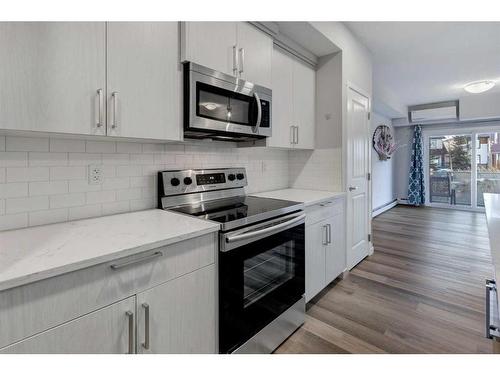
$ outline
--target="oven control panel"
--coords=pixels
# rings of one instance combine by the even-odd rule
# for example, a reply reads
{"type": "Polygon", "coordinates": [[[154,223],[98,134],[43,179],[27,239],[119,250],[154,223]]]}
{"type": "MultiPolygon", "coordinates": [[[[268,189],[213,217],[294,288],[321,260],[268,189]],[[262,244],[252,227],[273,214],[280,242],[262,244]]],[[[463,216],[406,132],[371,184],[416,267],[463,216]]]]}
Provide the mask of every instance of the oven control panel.
{"type": "Polygon", "coordinates": [[[247,185],[247,177],[245,168],[227,168],[223,169],[204,169],[174,170],[162,171],[158,173],[159,196],[165,196],[225,189],[243,187],[247,185]]]}

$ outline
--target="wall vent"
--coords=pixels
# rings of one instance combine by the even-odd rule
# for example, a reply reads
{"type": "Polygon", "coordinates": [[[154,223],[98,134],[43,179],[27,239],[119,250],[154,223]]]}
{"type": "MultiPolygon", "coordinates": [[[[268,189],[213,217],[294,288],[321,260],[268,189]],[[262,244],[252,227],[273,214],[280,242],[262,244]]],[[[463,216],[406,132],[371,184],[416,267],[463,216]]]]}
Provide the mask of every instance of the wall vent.
{"type": "Polygon", "coordinates": [[[442,102],[418,105],[408,107],[408,117],[409,123],[419,123],[440,122],[457,121],[459,116],[459,101],[445,101],[447,102],[442,102]]]}

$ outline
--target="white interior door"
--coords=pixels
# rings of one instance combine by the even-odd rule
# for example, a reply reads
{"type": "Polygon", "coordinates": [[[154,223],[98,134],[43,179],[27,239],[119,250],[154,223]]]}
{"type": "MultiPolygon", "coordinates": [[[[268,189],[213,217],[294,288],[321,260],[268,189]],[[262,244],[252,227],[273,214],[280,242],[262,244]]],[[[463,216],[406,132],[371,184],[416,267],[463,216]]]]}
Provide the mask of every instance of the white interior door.
{"type": "Polygon", "coordinates": [[[369,99],[353,89],[348,87],[347,100],[347,171],[346,175],[348,192],[347,203],[347,262],[349,270],[353,267],[368,255],[370,244],[368,240],[369,230],[370,211],[369,206],[369,186],[368,182],[369,162],[369,122],[368,118],[369,110],[369,99]]]}

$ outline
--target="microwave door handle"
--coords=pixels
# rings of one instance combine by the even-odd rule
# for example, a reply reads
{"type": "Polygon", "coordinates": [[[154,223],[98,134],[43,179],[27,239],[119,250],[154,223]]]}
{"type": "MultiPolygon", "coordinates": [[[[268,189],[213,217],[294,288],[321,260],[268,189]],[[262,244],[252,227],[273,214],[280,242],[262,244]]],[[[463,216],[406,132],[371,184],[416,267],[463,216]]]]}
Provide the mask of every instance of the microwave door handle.
{"type": "Polygon", "coordinates": [[[295,217],[290,220],[264,229],[252,231],[238,235],[230,236],[225,239],[226,243],[230,243],[245,240],[251,238],[256,237],[278,231],[283,230],[304,219],[306,217],[305,213],[295,217]]]}
{"type": "Polygon", "coordinates": [[[256,123],[254,127],[254,132],[257,133],[261,124],[262,116],[262,107],[260,99],[258,94],[255,92],[253,95],[256,101],[257,105],[257,116],[256,123]]]}

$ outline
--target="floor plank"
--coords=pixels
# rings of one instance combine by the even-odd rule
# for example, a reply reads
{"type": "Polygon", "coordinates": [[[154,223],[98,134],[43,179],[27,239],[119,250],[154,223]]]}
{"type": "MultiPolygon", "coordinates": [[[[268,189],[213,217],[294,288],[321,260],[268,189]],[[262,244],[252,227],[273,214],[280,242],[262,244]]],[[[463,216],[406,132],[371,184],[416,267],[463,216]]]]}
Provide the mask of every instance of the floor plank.
{"type": "Polygon", "coordinates": [[[492,353],[492,342],[484,338],[484,279],[493,277],[485,215],[481,213],[431,208],[417,208],[405,206],[398,206],[373,219],[373,232],[374,254],[361,262],[342,280],[335,281],[308,304],[306,323],[277,349],[275,353],[492,353]]]}

